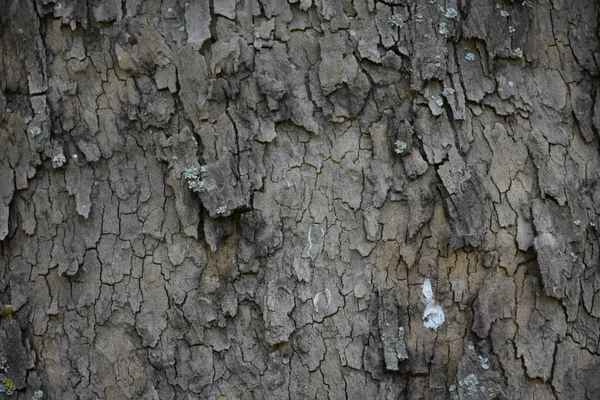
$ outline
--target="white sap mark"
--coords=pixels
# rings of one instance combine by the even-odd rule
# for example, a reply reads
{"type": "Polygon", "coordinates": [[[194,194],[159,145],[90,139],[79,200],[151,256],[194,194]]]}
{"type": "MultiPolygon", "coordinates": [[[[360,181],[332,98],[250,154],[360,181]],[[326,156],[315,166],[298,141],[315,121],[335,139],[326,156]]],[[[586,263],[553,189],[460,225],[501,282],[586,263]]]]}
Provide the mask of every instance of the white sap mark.
{"type": "Polygon", "coordinates": [[[426,279],[422,286],[422,291],[421,300],[426,306],[422,318],[424,322],[424,326],[430,329],[436,329],[444,323],[445,319],[445,315],[443,310],[440,306],[435,304],[435,300],[434,298],[430,280],[426,279]]]}
{"type": "Polygon", "coordinates": [[[319,250],[322,246],[323,242],[326,232],[326,226],[318,223],[311,223],[308,228],[306,236],[307,244],[303,247],[302,254],[302,258],[310,258],[314,259],[319,252],[319,250]]]}
{"type": "Polygon", "coordinates": [[[435,301],[433,297],[433,293],[430,280],[428,279],[426,280],[425,280],[422,286],[422,295],[421,299],[424,304],[428,306],[433,305],[435,301]]]}
{"type": "Polygon", "coordinates": [[[424,321],[424,326],[430,329],[436,329],[443,324],[445,320],[445,316],[443,310],[440,306],[436,305],[427,306],[422,317],[424,321]]]}
{"type": "Polygon", "coordinates": [[[323,294],[325,295],[326,303],[322,310],[324,310],[328,309],[331,304],[331,293],[329,289],[328,288],[323,291],[316,294],[313,298],[313,304],[315,311],[315,312],[319,313],[320,309],[319,308],[319,300],[321,295],[323,294]]]}

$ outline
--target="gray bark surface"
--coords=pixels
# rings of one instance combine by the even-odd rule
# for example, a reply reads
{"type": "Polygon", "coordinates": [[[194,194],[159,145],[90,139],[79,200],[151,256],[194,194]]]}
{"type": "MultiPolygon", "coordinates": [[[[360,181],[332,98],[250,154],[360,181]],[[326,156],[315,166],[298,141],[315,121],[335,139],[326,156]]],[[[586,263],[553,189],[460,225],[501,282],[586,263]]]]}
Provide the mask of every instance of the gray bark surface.
{"type": "Polygon", "coordinates": [[[31,399],[73,399],[600,399],[600,175],[600,4],[593,0],[554,1],[354,0],[0,0],[0,306],[0,391],[0,398],[31,399]]]}

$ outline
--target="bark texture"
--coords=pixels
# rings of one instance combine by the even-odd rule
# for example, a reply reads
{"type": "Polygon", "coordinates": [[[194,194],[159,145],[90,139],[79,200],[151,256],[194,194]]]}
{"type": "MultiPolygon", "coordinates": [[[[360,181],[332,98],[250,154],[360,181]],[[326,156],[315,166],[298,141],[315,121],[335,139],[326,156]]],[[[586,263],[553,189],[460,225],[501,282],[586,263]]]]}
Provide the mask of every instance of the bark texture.
{"type": "Polygon", "coordinates": [[[0,305],[0,323],[1,391],[15,391],[11,398],[29,399],[43,391],[45,399],[600,399],[600,252],[598,242],[600,219],[600,88],[599,3],[593,0],[474,1],[410,0],[0,0],[0,305]]]}

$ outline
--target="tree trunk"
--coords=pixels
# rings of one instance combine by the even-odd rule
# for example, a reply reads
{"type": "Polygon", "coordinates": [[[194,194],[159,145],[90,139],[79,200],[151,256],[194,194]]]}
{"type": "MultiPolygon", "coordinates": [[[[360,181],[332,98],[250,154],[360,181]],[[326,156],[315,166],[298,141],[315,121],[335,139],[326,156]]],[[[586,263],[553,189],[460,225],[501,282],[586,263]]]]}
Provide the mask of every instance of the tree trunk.
{"type": "Polygon", "coordinates": [[[102,0],[0,0],[0,305],[0,359],[0,396],[50,399],[600,399],[600,248],[600,151],[600,5],[595,0],[471,1],[413,0],[102,0]]]}

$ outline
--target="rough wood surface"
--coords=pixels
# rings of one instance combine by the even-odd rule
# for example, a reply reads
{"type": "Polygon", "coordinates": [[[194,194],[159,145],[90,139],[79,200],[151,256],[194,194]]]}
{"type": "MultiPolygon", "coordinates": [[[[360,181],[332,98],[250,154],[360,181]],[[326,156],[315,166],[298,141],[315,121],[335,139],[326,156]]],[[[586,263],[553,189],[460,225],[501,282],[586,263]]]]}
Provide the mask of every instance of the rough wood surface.
{"type": "Polygon", "coordinates": [[[310,399],[600,399],[600,150],[600,4],[593,0],[462,1],[445,0],[0,0],[0,359],[0,397],[23,399],[310,399]]]}

